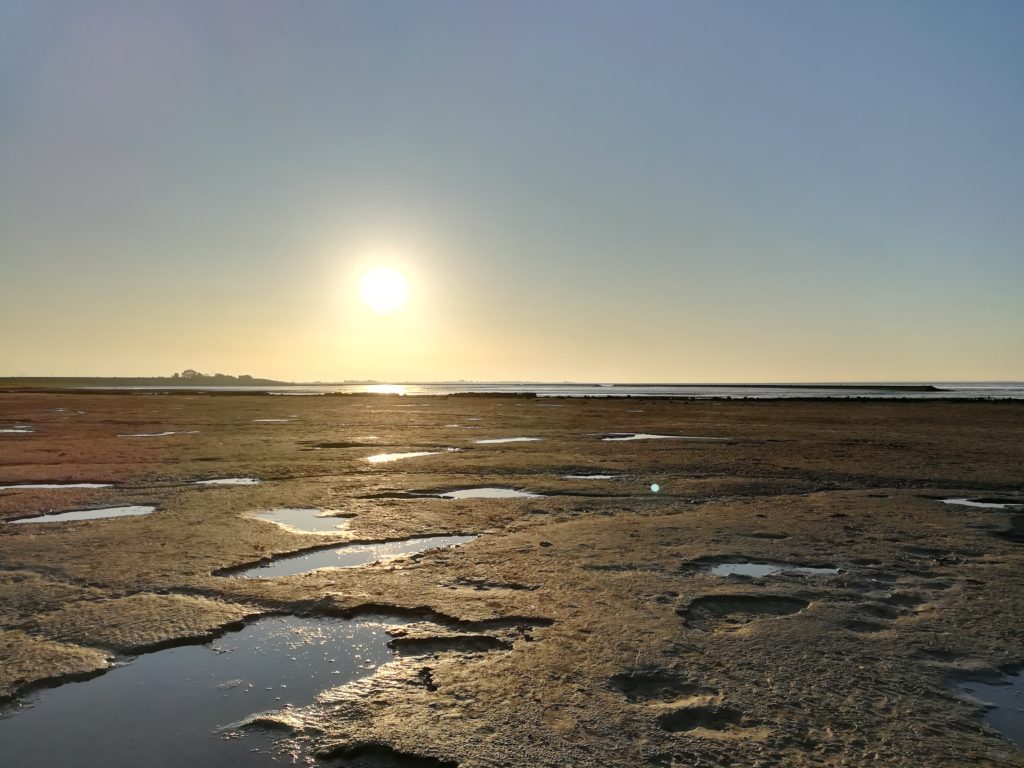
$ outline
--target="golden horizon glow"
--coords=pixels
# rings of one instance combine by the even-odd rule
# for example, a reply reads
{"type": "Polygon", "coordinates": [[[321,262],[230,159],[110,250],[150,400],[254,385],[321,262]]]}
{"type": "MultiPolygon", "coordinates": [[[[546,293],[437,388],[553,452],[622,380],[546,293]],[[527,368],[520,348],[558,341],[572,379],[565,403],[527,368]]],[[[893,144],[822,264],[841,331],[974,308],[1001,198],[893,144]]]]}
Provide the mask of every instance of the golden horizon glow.
{"type": "Polygon", "coordinates": [[[376,267],[365,273],[360,280],[359,291],[364,302],[374,311],[381,314],[389,314],[401,308],[408,301],[409,291],[409,284],[405,277],[398,271],[389,267],[376,267]]]}

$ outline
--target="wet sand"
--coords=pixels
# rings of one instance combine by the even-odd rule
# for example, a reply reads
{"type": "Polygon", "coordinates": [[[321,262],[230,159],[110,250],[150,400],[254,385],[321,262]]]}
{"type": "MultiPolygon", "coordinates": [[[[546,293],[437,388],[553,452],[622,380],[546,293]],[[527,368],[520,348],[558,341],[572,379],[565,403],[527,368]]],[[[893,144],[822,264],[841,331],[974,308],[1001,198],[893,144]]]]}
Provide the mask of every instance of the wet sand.
{"type": "Polygon", "coordinates": [[[141,653],[205,640],[272,615],[349,618],[392,616],[390,661],[341,687],[325,675],[317,698],[268,717],[296,753],[324,758],[328,765],[433,766],[1024,766],[1024,751],[983,724],[984,707],[964,695],[963,683],[991,684],[1019,671],[1024,659],[1024,510],[1011,504],[1024,498],[1024,403],[974,402],[553,400],[515,397],[302,396],[0,393],[0,422],[30,426],[32,431],[0,434],[0,484],[111,483],[111,487],[1,489],[0,519],[109,507],[157,506],[149,515],[0,526],[0,692],[16,729],[20,703],[48,695],[41,687],[87,677],[141,653]],[[367,565],[270,578],[232,578],[232,570],[308,549],[436,536],[477,537],[454,546],[367,565]],[[328,509],[347,525],[306,535],[253,515],[279,508],[328,509]],[[537,496],[451,499],[443,494],[474,488],[502,488],[537,496]],[[719,575],[747,562],[779,565],[764,576],[719,575]],[[627,433],[724,439],[604,440],[627,433]],[[225,477],[259,479],[247,485],[196,484],[225,477]],[[380,464],[367,460],[382,453],[419,454],[380,464]],[[977,505],[943,503],[943,499],[983,500],[977,505]],[[486,443],[527,435],[540,440],[486,443]]]}

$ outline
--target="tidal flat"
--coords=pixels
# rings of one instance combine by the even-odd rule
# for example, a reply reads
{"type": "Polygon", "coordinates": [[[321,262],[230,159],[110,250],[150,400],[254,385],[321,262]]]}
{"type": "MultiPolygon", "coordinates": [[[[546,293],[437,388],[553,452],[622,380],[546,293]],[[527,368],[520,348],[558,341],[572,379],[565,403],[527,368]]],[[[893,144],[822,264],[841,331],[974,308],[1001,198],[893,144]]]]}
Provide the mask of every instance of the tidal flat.
{"type": "Polygon", "coordinates": [[[144,672],[158,711],[176,711],[174,696],[203,700],[203,716],[176,747],[203,768],[229,752],[279,765],[478,767],[491,766],[1024,766],[1020,704],[1012,694],[1024,659],[1024,479],[1024,402],[761,401],[358,395],[307,397],[0,392],[0,422],[30,429],[0,444],[0,512],[0,754],[9,766],[158,764],[175,738],[156,720],[132,734],[140,706],[103,693],[144,672]],[[233,569],[294,554],[429,537],[459,537],[460,544],[358,565],[269,578],[232,578],[233,569]],[[373,649],[350,632],[315,632],[317,665],[303,667],[300,642],[255,647],[259,675],[240,664],[239,638],[276,621],[319,627],[373,625],[373,649]],[[159,507],[151,514],[38,525],[11,524],[27,516],[145,505],[159,507]],[[337,523],[313,534],[258,519],[282,510],[344,510],[337,523]],[[105,716],[92,722],[83,710],[66,758],[49,754],[42,733],[57,741],[78,699],[105,716]],[[489,435],[530,435],[532,441],[486,442],[450,424],[486,423],[489,435]],[[530,489],[530,496],[451,498],[451,489],[530,489]],[[171,433],[202,429],[184,439],[126,440],[121,434],[151,432],[154,423],[171,433]],[[608,435],[728,436],[728,440],[605,440],[608,435]],[[407,461],[368,463],[369,447],[384,454],[417,456],[407,461]],[[242,485],[197,484],[210,479],[259,478],[242,485]],[[57,406],[86,412],[68,421],[57,406]]]}

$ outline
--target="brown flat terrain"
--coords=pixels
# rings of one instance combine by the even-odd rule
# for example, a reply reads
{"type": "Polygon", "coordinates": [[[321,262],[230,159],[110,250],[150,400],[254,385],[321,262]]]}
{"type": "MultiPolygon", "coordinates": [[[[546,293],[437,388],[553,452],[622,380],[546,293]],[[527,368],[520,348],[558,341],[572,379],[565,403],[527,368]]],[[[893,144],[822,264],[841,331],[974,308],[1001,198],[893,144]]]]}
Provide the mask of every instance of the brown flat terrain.
{"type": "Polygon", "coordinates": [[[569,400],[493,397],[412,398],[0,393],[0,426],[30,425],[32,433],[0,435],[0,483],[107,482],[109,489],[0,490],[0,519],[96,507],[156,504],[152,515],[82,522],[0,525],[0,695],[11,698],[49,681],[97,673],[119,657],[214,635],[228,626],[268,613],[343,615],[392,614],[416,619],[395,632],[398,655],[371,677],[325,692],[317,702],[278,718],[311,753],[383,766],[1024,766],[1024,752],[980,723],[981,707],[955,694],[950,681],[993,678],[1024,663],[1024,533],[1015,512],[944,504],[945,497],[1024,499],[1024,403],[569,400]],[[327,542],[375,541],[441,534],[477,534],[472,543],[373,565],[269,579],[237,579],[216,572],[327,542]],[[324,507],[351,515],[348,526],[326,536],[296,533],[247,515],[275,507],[324,507]],[[707,566],[743,560],[838,568],[838,575],[714,576],[707,566]],[[546,494],[535,498],[455,500],[418,495],[486,485],[546,494]],[[727,439],[606,441],[601,436],[621,431],[727,439]],[[428,451],[447,447],[460,450],[376,465],[365,460],[376,453],[428,451]],[[192,481],[237,476],[260,478],[258,486],[201,486],[192,481]],[[478,439],[533,436],[540,441],[481,444],[478,439]],[[566,479],[569,474],[609,474],[611,479],[566,479]],[[166,431],[190,433],[156,437],[118,436],[166,431]]]}

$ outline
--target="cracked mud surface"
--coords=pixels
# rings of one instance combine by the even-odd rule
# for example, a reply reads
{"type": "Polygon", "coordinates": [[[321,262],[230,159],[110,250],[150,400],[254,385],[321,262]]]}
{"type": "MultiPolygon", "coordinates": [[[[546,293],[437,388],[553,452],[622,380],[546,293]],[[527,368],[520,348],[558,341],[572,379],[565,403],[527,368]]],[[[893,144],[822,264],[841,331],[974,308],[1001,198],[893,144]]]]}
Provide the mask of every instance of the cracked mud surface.
{"type": "Polygon", "coordinates": [[[203,639],[264,614],[393,615],[411,622],[389,630],[394,658],[374,674],[340,688],[325,680],[317,702],[263,719],[327,765],[396,766],[862,766],[1024,766],[1024,752],[981,724],[981,707],[956,694],[950,681],[993,679],[1024,662],[1024,555],[1021,508],[989,509],[944,504],[942,498],[1020,500],[1024,495],[1024,406],[1012,403],[795,402],[672,402],[623,400],[559,400],[560,409],[527,397],[425,398],[415,403],[381,396],[303,398],[0,393],[0,419],[33,426],[33,433],[0,436],[0,483],[110,482],[113,488],[0,490],[0,520],[54,510],[153,503],[156,513],[132,518],[0,527],[0,695],[17,698],[36,687],[94,675],[130,655],[203,639]],[[257,580],[231,579],[216,572],[315,546],[455,534],[479,536],[463,546],[360,567],[257,580]],[[783,572],[763,577],[717,577],[692,566],[715,558],[814,564],[841,569],[827,580],[783,572]],[[348,515],[345,529],[308,536],[250,518],[253,513],[280,507],[326,508],[348,515]],[[530,498],[453,500],[409,495],[411,490],[507,486],[546,495],[530,498]],[[631,433],[727,436],[725,441],[601,441],[600,434],[631,433]],[[375,465],[365,459],[383,451],[410,452],[441,444],[463,450],[375,465]],[[259,486],[196,486],[192,481],[231,476],[260,477],[259,486]],[[541,441],[478,445],[477,438],[535,434],[541,441]],[[118,432],[182,432],[150,441],[118,438],[118,432]],[[478,430],[446,427],[471,420],[478,430]]]}

